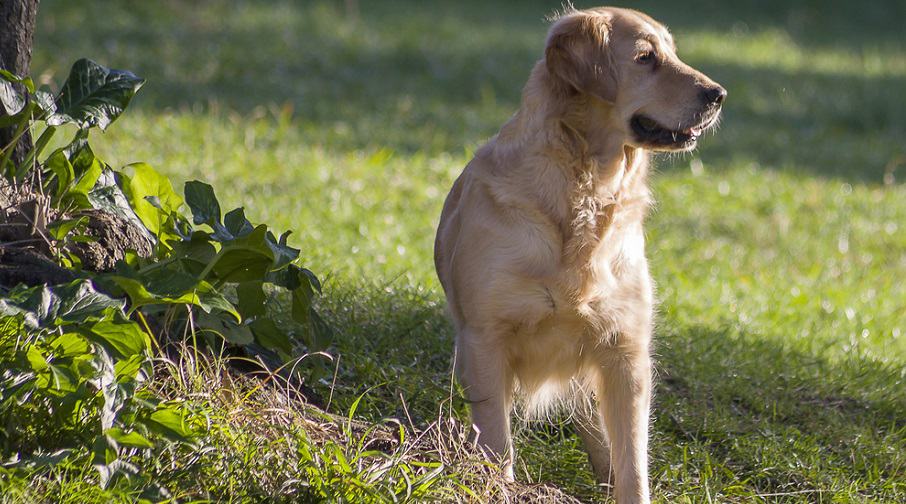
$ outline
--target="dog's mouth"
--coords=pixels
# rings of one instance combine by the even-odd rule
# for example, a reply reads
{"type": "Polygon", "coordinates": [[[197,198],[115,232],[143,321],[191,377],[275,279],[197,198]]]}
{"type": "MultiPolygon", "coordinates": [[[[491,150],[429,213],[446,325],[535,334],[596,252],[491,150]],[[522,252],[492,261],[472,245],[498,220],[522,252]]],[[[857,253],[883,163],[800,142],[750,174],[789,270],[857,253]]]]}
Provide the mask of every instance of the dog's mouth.
{"type": "Polygon", "coordinates": [[[710,115],[697,125],[675,130],[664,127],[656,121],[642,114],[635,114],[629,122],[637,142],[651,148],[658,150],[689,150],[695,147],[698,139],[704,131],[708,129],[716,120],[717,114],[710,115]]]}

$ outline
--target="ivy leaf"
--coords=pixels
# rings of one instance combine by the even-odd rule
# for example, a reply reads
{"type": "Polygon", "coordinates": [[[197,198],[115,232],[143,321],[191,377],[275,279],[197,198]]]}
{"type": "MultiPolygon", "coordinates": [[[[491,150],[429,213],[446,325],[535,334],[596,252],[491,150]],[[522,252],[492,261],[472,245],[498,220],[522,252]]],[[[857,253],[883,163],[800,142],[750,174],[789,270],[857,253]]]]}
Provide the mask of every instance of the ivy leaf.
{"type": "Polygon", "coordinates": [[[65,196],[70,200],[74,200],[76,204],[83,208],[87,208],[90,204],[87,198],[88,193],[92,190],[97,183],[103,171],[104,165],[94,154],[92,150],[87,143],[78,142],[78,147],[70,150],[69,158],[73,169],[74,178],[72,187],[67,192],[65,196]]]}
{"type": "Polygon", "coordinates": [[[82,216],[75,219],[68,219],[54,222],[48,226],[48,230],[52,238],[57,241],[61,241],[75,228],[88,222],[88,218],[86,216],[82,216]]]}
{"type": "Polygon", "coordinates": [[[228,232],[234,237],[241,237],[250,233],[254,230],[254,226],[248,221],[244,214],[244,209],[241,207],[228,212],[224,217],[224,225],[228,232]]]}
{"type": "Polygon", "coordinates": [[[84,58],[75,62],[66,81],[63,85],[55,103],[56,112],[47,118],[47,125],[56,126],[68,123],[74,123],[84,129],[97,126],[104,130],[120,115],[145,81],[130,72],[106,68],[93,61],[84,58]]]}
{"type": "Polygon", "coordinates": [[[154,242],[155,238],[147,229],[142,221],[136,214],[131,207],[128,199],[120,188],[116,183],[116,175],[111,169],[104,169],[101,174],[94,188],[88,192],[87,198],[91,205],[96,209],[105,211],[116,215],[135,224],[136,229],[140,230],[148,240],[154,242]]]}
{"type": "Polygon", "coordinates": [[[46,161],[45,165],[56,178],[56,186],[53,194],[57,197],[61,196],[68,188],[75,177],[74,168],[65,154],[63,149],[58,149],[51,154],[46,161]]]}
{"type": "Polygon", "coordinates": [[[184,187],[185,199],[193,215],[193,221],[195,225],[207,224],[213,228],[216,224],[220,224],[221,216],[221,209],[219,203],[216,198],[213,188],[208,184],[198,181],[187,181],[184,187]]]}
{"type": "Polygon", "coordinates": [[[122,429],[117,427],[113,427],[104,431],[104,434],[113,439],[118,445],[136,448],[152,448],[155,446],[146,437],[135,431],[127,432],[122,429]]]}
{"type": "Polygon", "coordinates": [[[273,269],[279,269],[289,264],[299,256],[300,250],[287,246],[287,238],[291,232],[287,231],[280,236],[278,241],[269,230],[267,236],[267,243],[274,255],[274,260],[273,269]]]}
{"type": "Polygon", "coordinates": [[[100,342],[113,349],[123,358],[128,358],[134,355],[140,354],[144,351],[150,351],[150,337],[135,323],[124,319],[119,320],[102,320],[91,325],[85,336],[100,342]]]}
{"type": "Polygon", "coordinates": [[[46,114],[51,115],[56,111],[56,105],[54,97],[47,86],[41,86],[43,87],[35,92],[35,102],[40,110],[46,114]]]}
{"type": "Polygon", "coordinates": [[[189,442],[195,435],[187,420],[185,412],[172,407],[165,406],[151,413],[144,423],[152,433],[161,435],[175,441],[185,442],[189,442]]]}
{"type": "Polygon", "coordinates": [[[276,324],[269,318],[262,317],[253,321],[250,326],[257,342],[262,346],[270,350],[281,352],[284,356],[289,356],[292,352],[292,344],[289,335],[284,331],[280,330],[276,324]]]}
{"type": "Polygon", "coordinates": [[[116,275],[112,275],[106,278],[113,282],[129,296],[131,312],[144,305],[169,305],[188,304],[196,306],[209,313],[216,308],[233,315],[237,321],[241,321],[241,315],[228,300],[206,281],[200,281],[184,273],[171,270],[163,271],[159,269],[151,280],[147,277],[139,279],[116,275]]]}
{"type": "Polygon", "coordinates": [[[121,310],[123,306],[123,301],[113,299],[96,291],[89,280],[77,280],[70,283],[50,288],[46,286],[36,287],[16,292],[14,297],[4,303],[10,303],[26,313],[26,324],[32,323],[42,326],[56,326],[69,323],[80,323],[93,319],[107,318],[109,309],[121,310]]]}
{"type": "Polygon", "coordinates": [[[169,179],[163,176],[146,163],[136,163],[128,166],[134,170],[132,177],[122,175],[120,184],[133,210],[148,230],[156,236],[160,236],[164,223],[169,219],[171,214],[177,212],[183,201],[181,197],[175,193],[169,179]]]}
{"type": "Polygon", "coordinates": [[[236,288],[238,299],[238,308],[243,317],[249,318],[264,315],[266,312],[266,296],[263,290],[263,282],[259,281],[240,282],[236,288]]]}
{"type": "Polygon", "coordinates": [[[13,116],[22,111],[26,105],[27,99],[27,95],[18,89],[15,85],[21,83],[22,79],[7,71],[0,69],[0,103],[5,111],[6,115],[13,116]]]}
{"type": "Polygon", "coordinates": [[[253,334],[247,325],[241,325],[232,320],[219,316],[202,312],[197,315],[196,322],[199,327],[212,331],[221,336],[230,343],[238,345],[247,345],[253,342],[254,338],[253,334]]]}
{"type": "Polygon", "coordinates": [[[266,240],[267,229],[265,225],[259,225],[249,234],[223,243],[217,259],[212,268],[220,280],[224,282],[240,282],[257,280],[265,277],[267,273],[271,268],[274,261],[274,255],[266,240]]]}

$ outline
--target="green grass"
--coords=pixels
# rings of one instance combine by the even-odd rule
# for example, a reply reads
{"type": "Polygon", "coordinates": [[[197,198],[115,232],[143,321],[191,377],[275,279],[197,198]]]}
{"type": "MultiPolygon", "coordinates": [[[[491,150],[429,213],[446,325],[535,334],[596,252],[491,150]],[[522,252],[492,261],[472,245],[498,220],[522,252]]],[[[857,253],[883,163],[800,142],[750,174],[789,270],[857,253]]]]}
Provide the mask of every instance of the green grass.
{"type": "MultiPolygon", "coordinates": [[[[683,58],[729,89],[722,128],[694,154],[658,159],[653,186],[658,203],[648,223],[649,251],[660,303],[657,337],[658,374],[651,449],[653,494],[662,502],[901,502],[906,500],[906,208],[906,40],[903,36],[904,3],[891,0],[858,5],[853,2],[637,2],[637,6],[671,26],[683,58]]],[[[324,307],[336,331],[337,374],[308,385],[341,416],[369,388],[356,413],[367,422],[395,416],[424,427],[437,418],[438,405],[449,398],[452,335],[431,261],[433,234],[445,193],[474,150],[517,108],[520,89],[543,44],[546,16],[558,2],[362,2],[360,19],[349,19],[339,2],[78,2],[42,1],[32,72],[60,82],[76,57],[87,56],[114,67],[131,69],[149,80],[129,113],[94,143],[111,165],[144,160],[178,180],[200,178],[213,184],[226,207],[244,205],[251,219],[295,231],[291,243],[302,248],[306,264],[327,278],[324,307]]],[[[199,475],[163,478],[197,498],[206,481],[210,497],[283,495],[279,486],[249,487],[250,475],[277,476],[300,455],[275,447],[288,428],[280,416],[262,415],[259,424],[234,424],[222,405],[212,405],[218,425],[237,436],[259,436],[236,446],[257,448],[247,457],[273,461],[250,469],[221,442],[199,475]]],[[[520,480],[552,483],[585,500],[599,501],[579,445],[568,424],[523,426],[520,433],[520,480]]],[[[52,490],[66,496],[90,491],[78,476],[68,473],[52,490]]],[[[169,476],[165,453],[147,463],[169,476]]],[[[464,405],[454,400],[455,415],[465,419],[464,405]]]]}

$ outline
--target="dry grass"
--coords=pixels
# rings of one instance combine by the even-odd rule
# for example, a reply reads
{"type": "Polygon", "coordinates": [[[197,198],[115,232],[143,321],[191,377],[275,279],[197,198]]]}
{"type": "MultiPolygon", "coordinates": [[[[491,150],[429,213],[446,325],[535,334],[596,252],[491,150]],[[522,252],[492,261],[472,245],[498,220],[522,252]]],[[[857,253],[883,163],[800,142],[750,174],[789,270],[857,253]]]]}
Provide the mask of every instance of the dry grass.
{"type": "Polygon", "coordinates": [[[216,500],[239,499],[356,501],[361,502],[502,502],[507,503],[580,502],[552,486],[505,481],[496,465],[480,454],[468,438],[467,428],[450,413],[450,401],[441,404],[436,419],[424,427],[392,418],[376,423],[364,423],[355,418],[356,403],[345,416],[332,414],[306,401],[302,387],[282,373],[261,368],[252,374],[233,370],[228,359],[199,354],[184,346],[172,354],[175,358],[161,361],[156,371],[155,387],[158,394],[194,406],[207,431],[194,449],[173,448],[166,457],[160,457],[164,487],[183,489],[179,499],[199,498],[216,500]]]}

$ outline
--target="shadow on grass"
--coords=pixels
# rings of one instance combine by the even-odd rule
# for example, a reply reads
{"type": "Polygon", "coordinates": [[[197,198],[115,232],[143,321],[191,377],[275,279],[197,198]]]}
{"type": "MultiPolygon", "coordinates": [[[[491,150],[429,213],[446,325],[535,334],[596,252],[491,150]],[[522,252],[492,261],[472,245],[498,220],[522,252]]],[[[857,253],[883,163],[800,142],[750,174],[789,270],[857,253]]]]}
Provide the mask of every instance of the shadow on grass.
{"type": "MultiPolygon", "coordinates": [[[[906,4],[897,0],[882,0],[870,3],[860,3],[837,0],[807,0],[792,2],[781,0],[743,0],[730,3],[719,0],[690,0],[682,2],[672,2],[660,0],[641,0],[632,2],[613,2],[618,5],[623,5],[647,12],[666,24],[675,32],[681,34],[683,29],[706,29],[722,32],[730,30],[781,30],[787,32],[797,44],[811,48],[819,48],[868,45],[877,46],[894,45],[902,47],[903,40],[902,21],[906,16],[906,4]]],[[[593,5],[597,2],[575,2],[582,6],[593,5]]]]}
{"type": "MultiPolygon", "coordinates": [[[[906,147],[900,139],[906,137],[906,105],[897,97],[900,89],[906,88],[906,76],[867,77],[799,71],[795,72],[724,64],[708,63],[703,66],[708,73],[727,87],[732,97],[725,105],[722,126],[714,135],[704,139],[698,154],[712,165],[719,167],[734,163],[753,163],[759,167],[794,171],[808,175],[826,176],[877,184],[906,179],[906,147]]],[[[668,169],[677,164],[665,163],[668,169]]]]}
{"type": "MultiPolygon", "coordinates": [[[[837,362],[797,351],[794,342],[781,343],[766,335],[740,334],[729,321],[725,327],[676,327],[657,335],[657,380],[652,428],[652,472],[654,484],[671,492],[706,485],[732,496],[808,489],[823,492],[843,491],[851,483],[866,497],[885,498],[898,491],[895,482],[906,460],[906,396],[902,395],[903,377],[901,371],[855,355],[837,362]]],[[[405,289],[377,289],[339,295],[329,302],[328,313],[339,335],[333,352],[339,357],[339,377],[333,391],[333,411],[342,414],[361,393],[369,389],[358,412],[374,420],[394,416],[423,426],[437,419],[439,405],[450,400],[452,348],[452,331],[433,295],[405,289]]],[[[597,495],[579,443],[569,422],[557,424],[530,424],[522,428],[519,437],[521,465],[525,478],[557,484],[589,500],[597,495]]],[[[465,405],[454,388],[454,410],[460,419],[467,419],[465,405]]],[[[322,381],[323,395],[328,396],[330,381],[322,381]]],[[[662,328],[675,325],[663,320],[662,328]]]]}
{"type": "MultiPolygon", "coordinates": [[[[49,65],[61,74],[73,58],[87,53],[113,66],[132,68],[150,81],[136,101],[143,110],[188,107],[199,112],[211,107],[255,115],[262,105],[293,103],[297,120],[313,143],[326,142],[331,149],[389,148],[404,153],[459,152],[490,137],[518,105],[520,89],[541,50],[545,25],[540,16],[552,8],[544,3],[519,7],[394,2],[362,5],[361,21],[350,21],[340,8],[328,3],[239,2],[234,9],[222,2],[208,2],[195,11],[175,2],[136,8],[118,2],[102,9],[49,1],[41,4],[47,18],[39,29],[37,65],[49,65]],[[92,20],[106,16],[107,24],[92,20]]],[[[906,170],[906,105],[898,94],[906,85],[905,77],[876,77],[751,67],[704,61],[692,61],[731,90],[721,131],[703,142],[700,156],[720,166],[734,162],[873,183],[906,170]]],[[[810,48],[828,45],[859,51],[866,46],[891,43],[902,51],[901,22],[895,12],[906,9],[901,2],[880,2],[865,6],[842,2],[825,3],[741,2],[729,9],[721,2],[703,0],[690,3],[644,2],[639,6],[672,24],[680,40],[684,29],[706,29],[728,34],[740,22],[754,29],[779,29],[810,48]]],[[[686,166],[668,159],[662,167],[686,166]]]]}

